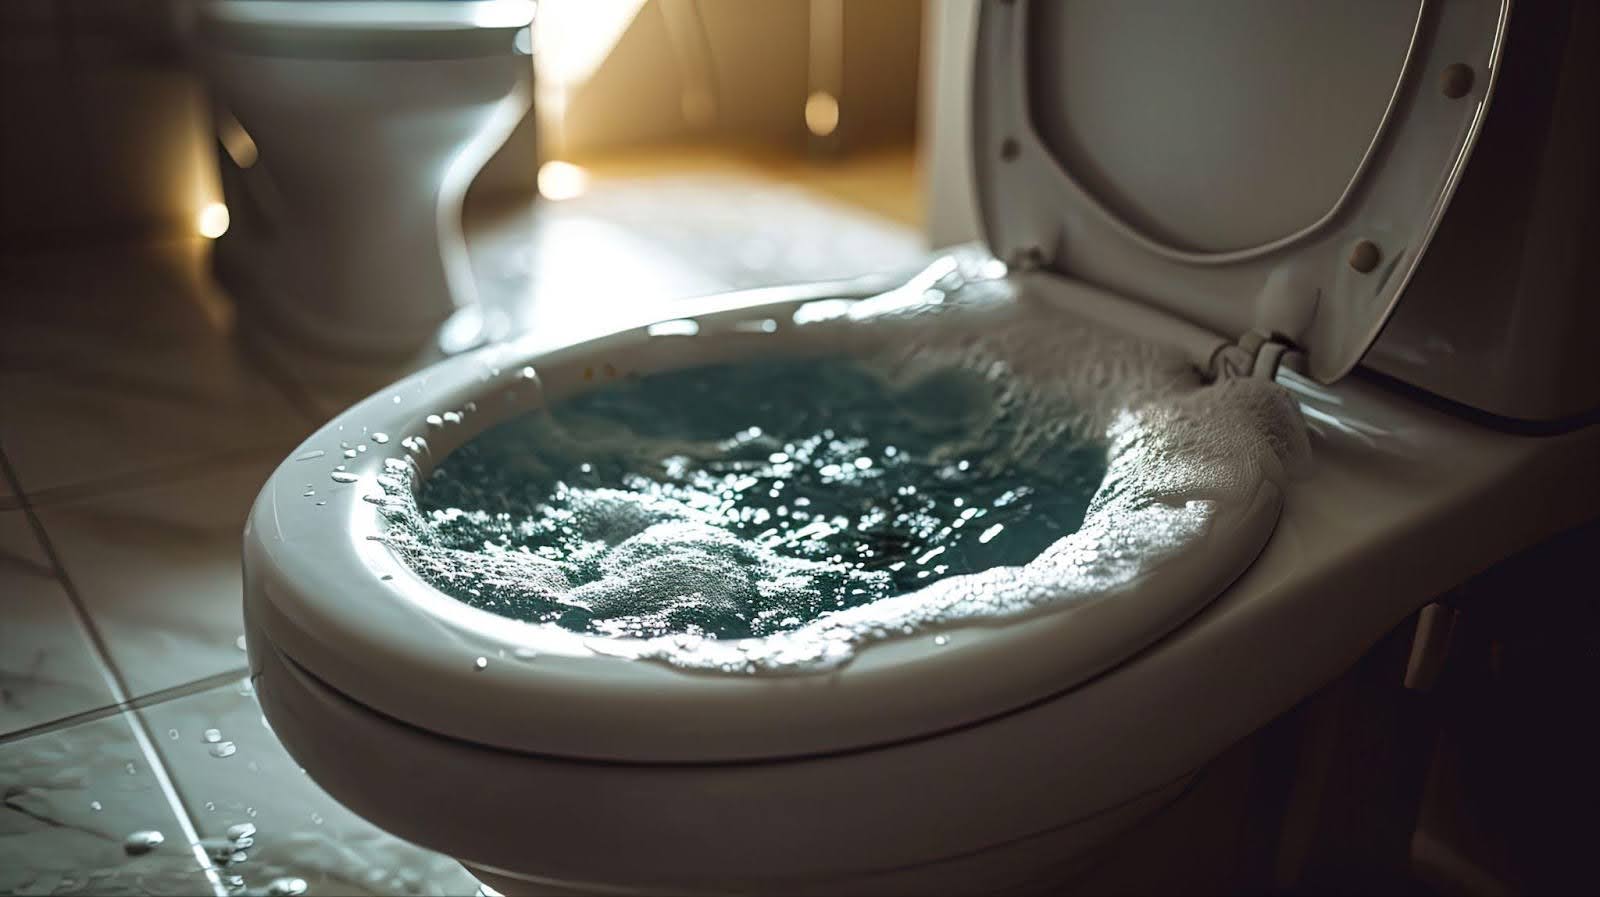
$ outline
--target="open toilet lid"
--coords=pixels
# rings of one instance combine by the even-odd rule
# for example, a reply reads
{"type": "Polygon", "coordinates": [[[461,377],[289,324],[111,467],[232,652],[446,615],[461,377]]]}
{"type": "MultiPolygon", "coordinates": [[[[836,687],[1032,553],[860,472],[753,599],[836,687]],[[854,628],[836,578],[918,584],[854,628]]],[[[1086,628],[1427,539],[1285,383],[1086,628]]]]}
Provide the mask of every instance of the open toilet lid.
{"type": "Polygon", "coordinates": [[[972,100],[974,172],[985,238],[995,254],[1015,264],[1038,265],[1143,302],[1232,339],[1253,331],[1291,343],[1303,352],[1309,375],[1328,383],[1352,370],[1376,337],[1413,272],[1451,199],[1491,98],[1510,0],[1339,0],[1218,0],[1188,5],[1142,0],[1015,0],[980,5],[972,100]]]}

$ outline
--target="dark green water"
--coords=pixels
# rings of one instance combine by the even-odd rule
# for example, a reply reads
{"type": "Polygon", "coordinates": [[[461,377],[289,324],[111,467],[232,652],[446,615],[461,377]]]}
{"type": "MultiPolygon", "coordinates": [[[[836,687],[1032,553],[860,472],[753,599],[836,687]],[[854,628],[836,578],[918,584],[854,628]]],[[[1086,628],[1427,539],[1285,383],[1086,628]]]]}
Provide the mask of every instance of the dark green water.
{"type": "Polygon", "coordinates": [[[418,495],[407,559],[435,586],[468,604],[521,620],[551,622],[585,633],[645,637],[688,632],[724,639],[791,630],[830,611],[908,592],[941,578],[1027,562],[1078,527],[1106,469],[1105,447],[1074,439],[1041,417],[1040,404],[1008,399],[1004,382],[952,367],[890,378],[859,362],[837,359],[749,363],[697,368],[607,385],[544,412],[521,416],[484,433],[446,458],[418,495]]]}

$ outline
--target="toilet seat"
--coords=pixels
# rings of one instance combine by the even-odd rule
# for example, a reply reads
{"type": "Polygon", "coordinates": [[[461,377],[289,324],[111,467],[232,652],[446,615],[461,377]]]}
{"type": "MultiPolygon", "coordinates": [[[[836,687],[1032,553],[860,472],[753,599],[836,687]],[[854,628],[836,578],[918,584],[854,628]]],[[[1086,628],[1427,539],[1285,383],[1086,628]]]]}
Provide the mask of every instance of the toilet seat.
{"type": "Polygon", "coordinates": [[[202,5],[197,25],[202,39],[233,51],[264,56],[354,60],[371,59],[438,59],[504,55],[514,40],[526,40],[524,31],[532,22],[535,5],[531,0],[464,0],[457,2],[426,0],[374,3],[357,0],[319,0],[305,3],[292,0],[216,0],[202,5]]]}
{"type": "MultiPolygon", "coordinates": [[[[918,636],[869,642],[841,669],[748,676],[685,670],[629,657],[618,642],[507,619],[458,601],[433,588],[380,540],[388,525],[372,500],[382,494],[375,478],[398,458],[413,458],[425,476],[438,460],[488,426],[581,388],[595,369],[614,365],[616,376],[784,352],[822,352],[857,338],[869,325],[845,315],[804,325],[787,323],[878,302],[892,310],[900,294],[861,300],[785,298],[719,310],[740,296],[682,309],[695,326],[666,335],[648,323],[554,351],[525,339],[432,367],[364,401],[303,443],[275,474],[258,500],[246,533],[245,571],[251,621],[288,660],[341,695],[435,733],[486,746],[545,756],[653,763],[750,761],[864,749],[970,725],[1067,690],[1143,649],[1206,605],[1248,566],[1270,534],[1282,500],[1281,477],[1242,464],[1225,478],[1201,469],[1202,485],[1182,479],[1113,507],[1113,537],[1168,528],[1173,497],[1205,492],[1220,510],[1155,563],[1135,565],[1131,575],[1026,614],[956,623],[918,636]],[[1239,480],[1237,497],[1215,503],[1213,482],[1239,480]],[[368,448],[348,459],[347,446],[368,448]]],[[[1071,538],[1096,539],[1088,524],[1071,538]]]]}

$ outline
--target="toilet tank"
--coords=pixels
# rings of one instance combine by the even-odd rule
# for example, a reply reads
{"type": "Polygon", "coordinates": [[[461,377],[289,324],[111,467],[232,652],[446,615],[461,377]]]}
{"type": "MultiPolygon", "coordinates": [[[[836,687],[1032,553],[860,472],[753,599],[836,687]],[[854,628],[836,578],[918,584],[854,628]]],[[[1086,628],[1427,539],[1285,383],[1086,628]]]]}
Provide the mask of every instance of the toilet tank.
{"type": "Polygon", "coordinates": [[[1363,366],[1461,405],[1512,422],[1548,424],[1592,419],[1600,410],[1600,4],[1586,0],[1541,0],[1516,4],[1511,10],[1497,86],[1475,149],[1434,239],[1384,330],[1362,361],[1363,366]]]}

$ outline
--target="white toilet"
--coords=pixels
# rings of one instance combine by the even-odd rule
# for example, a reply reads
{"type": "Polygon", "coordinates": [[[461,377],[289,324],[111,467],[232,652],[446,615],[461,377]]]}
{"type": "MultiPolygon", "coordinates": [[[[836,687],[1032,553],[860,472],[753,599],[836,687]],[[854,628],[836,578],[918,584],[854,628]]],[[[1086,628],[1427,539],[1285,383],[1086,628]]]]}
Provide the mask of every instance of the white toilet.
{"type": "Polygon", "coordinates": [[[438,335],[447,352],[479,343],[493,327],[479,306],[461,231],[461,205],[468,185],[530,107],[529,27],[535,4],[526,0],[471,0],[467,2],[290,2],[286,0],[214,0],[199,7],[197,43],[218,108],[224,193],[232,222],[215,249],[216,272],[246,315],[304,345],[342,353],[375,356],[412,353],[438,335]]]}
{"type": "MultiPolygon", "coordinates": [[[[1585,4],[1513,17],[1503,3],[1018,3],[982,5],[973,74],[973,147],[987,246],[1008,265],[948,257],[902,289],[878,298],[799,288],[708,298],[580,342],[533,335],[439,363],[363,401],[309,437],[265,484],[244,533],[245,612],[252,668],[267,719],[308,773],[344,803],[400,836],[459,858],[482,882],[504,893],[1059,893],[1073,888],[1080,862],[1175,804],[1219,754],[1340,674],[1385,633],[1436,595],[1501,558],[1600,513],[1600,383],[1586,319],[1582,265],[1523,293],[1550,268],[1478,249],[1504,221],[1476,205],[1486,182],[1529,190],[1558,181],[1594,184],[1593,133],[1549,137],[1577,167],[1556,171],[1514,161],[1526,128],[1496,118],[1494,95],[1543,90],[1517,54],[1559,35],[1560,104],[1592,100],[1600,84],[1573,64],[1600,43],[1585,4]],[[1115,340],[1134,337],[1184,360],[1193,379],[1173,396],[1237,383],[1292,403],[1309,436],[1309,454],[1250,452],[1275,440],[1244,417],[1213,443],[1140,456],[1153,485],[1132,490],[1108,476],[1098,533],[1115,538],[1211,489],[1216,512],[1196,528],[1160,528],[1160,553],[1134,546],[1130,576],[1103,578],[1007,616],[919,620],[909,595],[860,609],[890,622],[852,645],[849,662],[783,670],[783,652],[762,644],[723,647],[764,663],[688,670],[639,645],[504,619],[436,591],[384,543],[377,480],[389,468],[427,474],[452,450],[494,424],[621,376],[778,354],[836,353],[887,342],[945,296],[976,292],[998,297],[957,321],[977,331],[1036,314],[1115,340]],[[1443,343],[1456,355],[1529,360],[1506,368],[1452,360],[1460,375],[1439,375],[1424,362],[1443,343]],[[1395,304],[1418,303],[1450,312],[1415,316],[1371,349],[1395,304]],[[1498,288],[1429,295],[1457,269],[1476,270],[1498,288]],[[1458,335],[1517,306],[1531,329],[1458,335]]],[[[1553,201],[1518,223],[1550,234],[1580,206],[1553,201]]],[[[1063,539],[1091,569],[1107,545],[1063,539]]],[[[1112,467],[1142,450],[1138,439],[1113,450],[1112,467]]],[[[1100,392],[1114,406],[1124,387],[1113,379],[1100,392]]]]}

